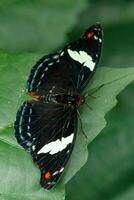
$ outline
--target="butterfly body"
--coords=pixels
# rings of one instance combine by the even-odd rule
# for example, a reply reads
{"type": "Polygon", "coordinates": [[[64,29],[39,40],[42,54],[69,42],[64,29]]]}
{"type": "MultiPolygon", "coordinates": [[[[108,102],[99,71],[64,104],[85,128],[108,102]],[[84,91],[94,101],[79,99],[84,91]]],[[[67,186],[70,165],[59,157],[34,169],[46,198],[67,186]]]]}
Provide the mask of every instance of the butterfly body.
{"type": "Polygon", "coordinates": [[[60,104],[66,106],[73,107],[71,108],[75,107],[73,108],[80,106],[84,101],[84,96],[81,96],[77,94],[72,94],[68,93],[70,94],[57,95],[59,94],[53,95],[55,94],[44,95],[46,96],[40,96],[39,100],[44,103],[55,103],[60,104]]]}
{"type": "Polygon", "coordinates": [[[100,55],[102,39],[102,29],[99,24],[95,24],[88,29],[84,34],[84,35],[77,40],[67,45],[59,52],[45,56],[38,61],[33,67],[30,73],[27,83],[27,88],[28,94],[34,98],[26,101],[21,105],[17,113],[14,128],[15,126],[15,135],[19,144],[32,155],[33,160],[38,166],[41,172],[40,184],[45,188],[49,190],[55,186],[61,176],[68,161],[74,146],[77,133],[78,116],[77,115],[78,107],[84,103],[85,97],[81,95],[81,93],[92,77],[95,71],[100,55]]]}

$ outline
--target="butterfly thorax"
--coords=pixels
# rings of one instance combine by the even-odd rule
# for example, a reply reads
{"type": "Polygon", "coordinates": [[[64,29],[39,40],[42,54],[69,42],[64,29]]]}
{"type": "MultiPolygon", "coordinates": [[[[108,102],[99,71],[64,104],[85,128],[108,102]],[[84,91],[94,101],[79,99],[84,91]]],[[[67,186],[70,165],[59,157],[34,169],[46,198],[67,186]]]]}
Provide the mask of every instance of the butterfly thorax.
{"type": "Polygon", "coordinates": [[[49,95],[44,95],[40,97],[40,100],[44,103],[54,103],[63,104],[75,107],[77,107],[84,103],[84,96],[77,95],[73,94],[72,95],[70,94],[59,94],[61,95],[53,94],[47,94],[49,95]]]}

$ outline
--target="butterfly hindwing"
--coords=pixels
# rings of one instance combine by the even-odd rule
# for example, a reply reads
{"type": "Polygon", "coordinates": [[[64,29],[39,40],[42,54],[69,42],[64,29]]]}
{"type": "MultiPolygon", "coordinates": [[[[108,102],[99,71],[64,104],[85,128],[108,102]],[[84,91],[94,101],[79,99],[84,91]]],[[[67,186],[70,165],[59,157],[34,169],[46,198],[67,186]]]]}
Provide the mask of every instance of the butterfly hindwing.
{"type": "Polygon", "coordinates": [[[23,146],[26,150],[30,152],[32,156],[34,161],[39,167],[41,171],[41,177],[40,181],[42,186],[47,189],[51,188],[56,184],[59,179],[70,156],[71,152],[73,148],[76,135],[76,129],[75,131],[77,121],[76,110],[71,111],[68,107],[66,110],[60,104],[59,106],[52,104],[48,105],[40,102],[34,101],[25,101],[18,112],[15,124],[16,136],[19,144],[23,146]]]}

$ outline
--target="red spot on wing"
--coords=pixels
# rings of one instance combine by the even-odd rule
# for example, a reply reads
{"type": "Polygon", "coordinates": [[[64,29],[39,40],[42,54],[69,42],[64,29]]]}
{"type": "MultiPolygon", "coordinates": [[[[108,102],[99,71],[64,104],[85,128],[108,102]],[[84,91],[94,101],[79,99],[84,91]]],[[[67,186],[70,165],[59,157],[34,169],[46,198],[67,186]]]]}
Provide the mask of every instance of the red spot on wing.
{"type": "Polygon", "coordinates": [[[33,92],[28,92],[28,95],[34,97],[38,102],[40,99],[40,95],[37,94],[39,93],[33,92]]]}
{"type": "Polygon", "coordinates": [[[52,176],[51,172],[49,170],[47,173],[46,171],[43,175],[43,178],[46,180],[50,180],[52,176]]]}
{"type": "Polygon", "coordinates": [[[87,38],[90,39],[94,34],[94,32],[88,32],[87,34],[87,38]]]}

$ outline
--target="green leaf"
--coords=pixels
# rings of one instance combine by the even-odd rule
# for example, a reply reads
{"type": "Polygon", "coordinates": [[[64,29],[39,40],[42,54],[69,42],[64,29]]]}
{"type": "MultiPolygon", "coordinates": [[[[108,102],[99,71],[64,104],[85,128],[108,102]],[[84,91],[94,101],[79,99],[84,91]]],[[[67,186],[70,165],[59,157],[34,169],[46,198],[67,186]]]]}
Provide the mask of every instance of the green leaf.
{"type": "Polygon", "coordinates": [[[87,150],[87,146],[105,126],[106,122],[104,118],[105,114],[117,103],[116,97],[121,90],[131,82],[134,80],[134,68],[120,69],[114,69],[102,68],[97,70],[93,78],[84,92],[88,95],[94,91],[94,95],[96,98],[90,96],[86,98],[86,102],[93,109],[91,110],[85,105],[81,106],[80,111],[83,128],[87,136],[87,139],[82,135],[80,127],[79,129],[75,147],[62,180],[57,185],[50,193],[46,191],[39,186],[39,170],[33,163],[31,158],[17,143],[14,136],[14,132],[12,125],[15,119],[15,115],[19,105],[24,97],[24,92],[25,84],[29,74],[31,67],[42,55],[30,54],[14,54],[10,55],[0,52],[0,71],[1,75],[0,84],[1,89],[0,100],[1,107],[0,110],[0,122],[1,126],[0,131],[0,167],[1,178],[0,185],[0,193],[5,200],[10,199],[38,199],[64,199],[64,192],[63,183],[67,183],[78,170],[84,165],[87,160],[88,151],[87,150]],[[103,87],[99,87],[103,84],[103,87]]]}
{"type": "Polygon", "coordinates": [[[70,0],[66,1],[60,0],[42,0],[38,1],[34,0],[32,1],[8,0],[2,1],[0,3],[0,48],[1,48],[7,51],[16,52],[20,52],[33,51],[37,52],[41,51],[42,52],[47,53],[56,48],[64,43],[65,39],[65,34],[75,23],[77,18],[76,17],[81,9],[85,8],[85,1],[77,0],[70,0]]]}
{"type": "MultiPolygon", "coordinates": [[[[51,199],[58,200],[63,200],[64,198],[64,187],[59,184],[57,188],[50,192],[45,191],[44,189],[40,187],[39,183],[39,179],[40,175],[38,170],[36,166],[34,166],[32,161],[30,155],[20,148],[15,148],[17,147],[10,144],[10,145],[1,141],[0,144],[0,198],[3,200],[38,200],[36,199],[43,200],[47,200],[51,199]]],[[[7,128],[4,132],[5,135],[10,133],[11,135],[15,131],[11,128],[7,128]]]]}
{"type": "MultiPolygon", "coordinates": [[[[116,96],[130,83],[134,80],[134,68],[115,68],[117,69],[111,68],[98,68],[93,78],[89,83],[85,91],[83,92],[86,94],[90,94],[94,92],[93,96],[90,96],[86,98],[86,102],[92,109],[92,110],[85,104],[82,106],[80,108],[81,117],[83,129],[87,136],[87,140],[79,138],[77,139],[73,154],[68,165],[69,165],[69,170],[66,171],[65,178],[65,183],[67,183],[78,170],[86,163],[87,159],[87,153],[86,149],[87,145],[88,144],[97,136],[106,125],[105,114],[109,111],[116,105],[117,101],[116,96]],[[82,154],[74,153],[80,148],[79,152],[83,151],[82,154]],[[101,88],[99,87],[102,86],[101,88]]],[[[81,134],[79,129],[78,135],[81,134]]]]}
{"type": "Polygon", "coordinates": [[[27,54],[17,54],[11,55],[4,53],[0,52],[0,72],[1,76],[0,83],[0,92],[1,90],[0,98],[0,102],[1,106],[0,111],[0,168],[0,195],[3,200],[32,200],[36,199],[43,200],[43,199],[47,200],[51,199],[58,200],[64,200],[64,187],[59,184],[58,183],[58,187],[51,192],[46,192],[39,184],[40,174],[38,168],[34,165],[30,155],[25,152],[17,143],[14,134],[14,130],[12,126],[15,119],[16,112],[21,101],[24,95],[25,86],[31,66],[43,55],[27,54]]]}
{"type": "Polygon", "coordinates": [[[14,122],[16,110],[17,110],[20,99],[23,95],[24,94],[26,81],[28,77],[30,71],[31,65],[32,67],[35,63],[42,55],[32,54],[14,54],[12,55],[4,53],[1,50],[0,53],[0,92],[0,100],[1,104],[0,113],[0,128],[4,128],[5,126],[9,125],[14,122]]]}
{"type": "Polygon", "coordinates": [[[88,142],[91,142],[96,136],[104,127],[106,122],[104,118],[106,113],[110,110],[116,105],[117,101],[116,96],[129,84],[133,81],[134,81],[134,68],[99,68],[95,74],[93,78],[89,83],[89,88],[88,90],[88,86],[84,92],[84,93],[89,95],[86,100],[87,100],[87,104],[93,109],[91,110],[87,109],[86,103],[85,105],[84,103],[84,107],[85,108],[81,109],[82,120],[85,130],[85,131],[88,135],[88,142]],[[92,95],[93,92],[93,97],[92,95]]]}
{"type": "Polygon", "coordinates": [[[89,149],[90,155],[87,164],[83,168],[67,185],[67,196],[66,200],[82,200],[80,199],[89,200],[103,200],[107,199],[114,200],[133,200],[134,196],[134,187],[133,183],[134,179],[134,161],[133,157],[134,151],[134,113],[134,107],[131,107],[128,102],[123,99],[124,95],[128,89],[120,94],[119,99],[122,99],[114,110],[108,114],[106,118],[109,123],[99,136],[89,145],[89,149]],[[131,108],[131,113],[129,108],[129,107],[131,108]]]}
{"type": "MultiPolygon", "coordinates": [[[[106,129],[105,134],[101,141],[101,136],[98,136],[93,142],[100,139],[100,146],[98,149],[98,142],[94,145],[93,152],[89,145],[88,149],[89,153],[88,165],[81,170],[69,183],[67,193],[70,200],[80,199],[89,200],[102,200],[111,199],[133,200],[134,198],[133,188],[134,182],[133,172],[132,168],[134,167],[133,161],[134,162],[133,156],[134,148],[133,142],[131,142],[133,137],[134,123],[131,122],[131,127],[129,121],[134,121],[133,120],[134,110],[134,105],[133,101],[134,97],[134,84],[131,84],[118,98],[119,103],[116,107],[116,113],[109,118],[107,118],[109,124],[115,123],[118,128],[115,132],[114,126],[110,126],[106,129]],[[122,141],[122,147],[124,144],[123,155],[121,151],[120,145],[118,145],[118,141],[114,141],[115,134],[117,135],[117,140],[120,140],[120,144],[122,141]],[[112,185],[110,181],[113,174],[113,177],[115,172],[115,176],[112,185]],[[129,185],[126,175],[130,178],[131,184],[129,185]],[[113,171],[112,165],[116,164],[116,169],[113,171]],[[111,165],[105,166],[107,162],[111,162],[111,165]],[[115,151],[112,148],[114,149],[114,142],[117,147],[115,151]],[[105,176],[109,177],[109,182],[106,180],[105,176]],[[111,134],[109,140],[107,139],[110,132],[111,134]],[[107,152],[107,148],[110,148],[111,145],[111,150],[107,152]],[[121,131],[126,133],[126,135],[122,135],[121,131]],[[125,161],[120,163],[120,157],[122,157],[122,161],[125,161]],[[129,134],[130,130],[132,130],[131,137],[129,134]],[[106,173],[101,174],[102,169],[106,173]],[[116,193],[112,190],[116,187],[116,193]],[[130,155],[126,152],[130,150],[130,155]],[[120,171],[117,170],[120,165],[120,171]],[[123,167],[123,171],[121,171],[122,165],[123,167]],[[117,114],[121,112],[121,115],[117,114]],[[109,193],[109,196],[105,195],[109,193]],[[99,154],[100,150],[102,152],[99,154]],[[120,132],[120,135],[117,133],[120,132]],[[127,140],[125,144],[125,140],[127,140]],[[128,161],[129,163],[127,167],[128,161]],[[95,192],[95,196],[93,195],[95,192]]],[[[117,0],[111,1],[105,1],[95,0],[97,1],[89,0],[85,10],[81,11],[81,16],[78,21],[77,24],[70,33],[70,38],[74,37],[85,28],[91,23],[93,23],[97,21],[101,22],[104,29],[104,33],[103,50],[100,64],[101,66],[116,67],[120,66],[125,68],[127,67],[134,66],[134,58],[133,54],[134,50],[134,42],[133,40],[134,26],[132,26],[134,19],[134,0],[128,1],[117,0]]]]}

